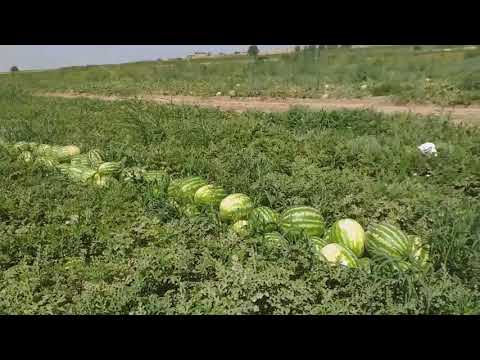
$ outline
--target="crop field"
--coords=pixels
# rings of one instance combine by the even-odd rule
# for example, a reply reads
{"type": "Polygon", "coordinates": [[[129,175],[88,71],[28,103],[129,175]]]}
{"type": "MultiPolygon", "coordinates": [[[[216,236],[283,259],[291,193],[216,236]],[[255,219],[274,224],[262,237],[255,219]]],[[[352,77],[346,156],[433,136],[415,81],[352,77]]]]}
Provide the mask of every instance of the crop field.
{"type": "Polygon", "coordinates": [[[69,91],[108,95],[133,95],[149,93],[175,95],[213,96],[219,92],[226,95],[233,92],[235,97],[253,97],[260,96],[306,98],[359,98],[384,96],[400,103],[412,102],[445,105],[467,105],[480,103],[480,49],[470,50],[455,48],[448,52],[436,51],[430,48],[415,51],[410,47],[384,47],[349,50],[345,49],[330,49],[313,52],[309,51],[289,55],[264,57],[256,60],[246,57],[211,59],[156,61],[113,65],[74,67],[45,72],[22,72],[0,75],[1,84],[28,88],[38,92],[69,91]]]}
{"type": "MultiPolygon", "coordinates": [[[[480,128],[455,126],[445,118],[382,114],[368,110],[342,111],[308,111],[297,107],[285,113],[244,112],[238,113],[195,107],[151,104],[138,101],[105,102],[92,99],[64,99],[32,96],[35,78],[48,75],[26,73],[23,86],[16,74],[0,86],[0,314],[480,314],[480,128]],[[341,218],[355,219],[367,232],[377,223],[388,223],[428,243],[429,266],[400,268],[373,257],[368,267],[332,266],[323,259],[304,235],[286,237],[286,242],[274,247],[266,246],[265,237],[255,233],[240,236],[210,208],[187,212],[172,204],[169,191],[172,181],[196,175],[224,189],[227,194],[248,194],[255,207],[266,206],[282,214],[293,206],[307,206],[318,210],[328,228],[341,218]],[[128,169],[141,168],[164,174],[156,182],[115,180],[104,186],[73,181],[63,173],[13,153],[11,145],[22,141],[53,145],[77,145],[83,153],[96,149],[105,161],[119,162],[128,169]],[[438,156],[423,156],[416,146],[429,141],[436,143],[438,156]]],[[[90,90],[106,91],[99,84],[113,85],[109,77],[103,82],[78,82],[90,90]]],[[[91,73],[97,75],[108,71],[100,68],[91,73]]],[[[59,81],[49,72],[52,84],[59,81]]]]}

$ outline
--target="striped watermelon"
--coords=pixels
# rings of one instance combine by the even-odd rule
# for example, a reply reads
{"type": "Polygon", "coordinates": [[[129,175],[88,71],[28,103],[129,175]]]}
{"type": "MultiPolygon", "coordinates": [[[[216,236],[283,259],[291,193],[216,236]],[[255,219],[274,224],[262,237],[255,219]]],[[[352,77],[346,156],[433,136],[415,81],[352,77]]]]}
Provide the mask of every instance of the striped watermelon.
{"type": "Polygon", "coordinates": [[[32,162],[34,158],[32,153],[29,151],[22,151],[19,156],[19,160],[21,160],[28,163],[28,162],[32,162]]]}
{"type": "Polygon", "coordinates": [[[105,187],[113,184],[114,182],[115,184],[115,179],[111,176],[107,175],[103,175],[97,172],[93,177],[93,184],[100,187],[105,187]]]}
{"type": "Polygon", "coordinates": [[[69,178],[74,181],[83,182],[92,181],[96,173],[93,169],[86,167],[75,166],[75,167],[68,164],[61,164],[56,168],[63,174],[69,178]]]}
{"type": "Polygon", "coordinates": [[[391,264],[394,270],[401,271],[399,272],[404,272],[408,271],[412,269],[412,264],[409,262],[405,260],[400,260],[392,263],[391,264]]]}
{"type": "Polygon", "coordinates": [[[168,191],[169,195],[173,197],[176,200],[181,203],[193,203],[193,199],[196,191],[203,186],[207,185],[207,183],[202,177],[194,176],[178,180],[170,184],[168,191]]]}
{"type": "Polygon", "coordinates": [[[35,156],[44,157],[44,156],[48,157],[50,154],[52,146],[51,145],[43,144],[39,144],[33,148],[32,151],[33,152],[35,156]]]}
{"type": "Polygon", "coordinates": [[[376,256],[385,256],[399,258],[407,258],[411,250],[411,242],[404,232],[392,225],[384,223],[386,224],[374,224],[366,234],[366,248],[369,254],[376,256]]]}
{"type": "Polygon", "coordinates": [[[28,142],[29,151],[31,151],[33,153],[39,144],[35,142],[28,142]]]}
{"type": "MultiPolygon", "coordinates": [[[[169,185],[167,191],[168,196],[173,199],[177,197],[178,190],[181,182],[184,179],[174,179],[176,180],[172,180],[169,185]]],[[[142,179],[143,177],[143,172],[142,174],[142,179]]]]}
{"type": "Polygon", "coordinates": [[[226,197],[221,201],[219,215],[221,220],[228,221],[235,221],[247,219],[249,215],[253,208],[253,202],[247,195],[239,193],[235,193],[237,194],[232,194],[226,197]]]}
{"type": "Polygon", "coordinates": [[[100,151],[99,151],[95,149],[88,151],[86,154],[86,156],[89,162],[89,166],[90,166],[93,168],[97,168],[101,163],[102,165],[103,161],[100,151]]]}
{"type": "Polygon", "coordinates": [[[289,244],[286,238],[278,232],[271,232],[263,235],[263,243],[269,248],[277,248],[277,249],[285,246],[289,244]]]}
{"type": "Polygon", "coordinates": [[[273,231],[277,229],[280,215],[275,211],[267,207],[264,206],[253,209],[249,216],[249,220],[252,225],[254,229],[260,232],[269,232],[273,231]]]}
{"type": "Polygon", "coordinates": [[[78,154],[80,155],[73,156],[70,161],[70,163],[72,166],[91,167],[90,161],[89,160],[87,154],[78,154]]]}
{"type": "Polygon", "coordinates": [[[416,265],[424,269],[428,264],[429,260],[429,252],[430,248],[428,244],[424,243],[420,237],[416,236],[408,236],[411,242],[412,249],[411,256],[416,265]]]}
{"type": "Polygon", "coordinates": [[[241,238],[247,237],[252,234],[252,230],[248,221],[244,220],[240,220],[236,222],[231,226],[231,227],[234,233],[235,232],[239,237],[243,237],[241,238]]]}
{"type": "Polygon", "coordinates": [[[109,176],[117,174],[121,172],[122,168],[122,163],[120,162],[104,162],[98,166],[97,171],[100,176],[109,176]]]}
{"type": "Polygon", "coordinates": [[[35,161],[38,165],[47,169],[55,169],[59,164],[56,160],[45,157],[38,157],[35,161]]]}
{"type": "Polygon", "coordinates": [[[282,214],[280,224],[284,232],[300,233],[304,233],[309,236],[322,236],[325,229],[325,224],[322,216],[320,212],[312,207],[304,206],[297,206],[299,207],[294,207],[287,210],[282,214]]]}
{"type": "Polygon", "coordinates": [[[194,199],[195,204],[202,207],[207,206],[219,206],[220,203],[227,195],[226,191],[222,188],[218,186],[214,185],[206,185],[201,187],[195,192],[194,199]]]}
{"type": "Polygon", "coordinates": [[[288,241],[278,232],[272,232],[264,234],[263,238],[265,242],[273,244],[278,244],[285,243],[288,241]]]}
{"type": "Polygon", "coordinates": [[[28,151],[30,151],[30,147],[29,143],[24,141],[19,141],[21,142],[18,142],[13,145],[13,149],[14,149],[19,152],[28,151]]]}
{"type": "Polygon", "coordinates": [[[145,173],[145,170],[139,167],[131,167],[129,168],[125,168],[122,170],[121,177],[122,180],[128,182],[137,182],[142,180],[145,173]]]}
{"type": "Polygon", "coordinates": [[[192,204],[185,204],[187,205],[181,206],[179,208],[182,215],[183,213],[183,215],[191,218],[197,216],[201,214],[200,210],[194,205],[192,204]]]}
{"type": "Polygon", "coordinates": [[[315,252],[315,253],[319,253],[321,249],[330,243],[329,240],[329,238],[325,236],[324,237],[314,236],[310,236],[309,239],[311,243],[315,252]]]}
{"type": "Polygon", "coordinates": [[[340,265],[348,267],[353,268],[359,267],[359,261],[356,255],[350,250],[346,248],[339,244],[332,243],[327,245],[320,250],[320,256],[333,266],[340,265]]]}
{"type": "Polygon", "coordinates": [[[341,219],[334,223],[329,234],[330,242],[339,244],[351,250],[359,257],[363,256],[365,245],[365,234],[364,230],[360,224],[354,220],[350,219],[341,219]]]}

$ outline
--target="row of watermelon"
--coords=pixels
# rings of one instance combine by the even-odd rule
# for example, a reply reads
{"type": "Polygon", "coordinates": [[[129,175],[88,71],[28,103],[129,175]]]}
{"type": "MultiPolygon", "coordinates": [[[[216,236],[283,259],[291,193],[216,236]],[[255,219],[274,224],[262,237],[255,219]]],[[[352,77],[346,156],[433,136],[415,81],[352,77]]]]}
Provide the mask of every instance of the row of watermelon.
{"type": "Polygon", "coordinates": [[[419,237],[406,235],[403,231],[389,224],[373,224],[366,233],[357,221],[350,219],[341,219],[326,231],[324,219],[318,210],[307,206],[299,206],[288,209],[281,214],[272,209],[263,206],[255,208],[252,200],[245,194],[228,194],[222,187],[209,184],[203,179],[197,176],[170,181],[166,173],[162,171],[152,170],[148,171],[140,168],[124,168],[122,162],[104,162],[99,152],[95,150],[82,154],[79,148],[73,145],[65,146],[54,146],[43,144],[21,142],[8,146],[9,150],[17,153],[21,159],[27,162],[37,162],[50,169],[55,169],[73,180],[100,186],[105,186],[120,179],[125,181],[136,180],[155,182],[161,179],[169,181],[168,196],[184,215],[193,216],[200,213],[202,208],[218,209],[220,220],[232,223],[231,228],[238,236],[245,237],[255,234],[261,234],[267,243],[279,245],[286,242],[286,238],[294,234],[304,236],[310,243],[318,256],[332,264],[339,264],[350,267],[359,267],[369,268],[369,260],[365,255],[372,257],[394,259],[393,265],[400,270],[410,269],[413,263],[423,269],[428,263],[429,255],[428,247],[419,237]]]}
{"type": "Polygon", "coordinates": [[[103,160],[101,153],[97,150],[91,150],[82,154],[80,148],[74,145],[62,146],[39,144],[32,142],[19,142],[12,145],[0,141],[0,147],[4,149],[12,155],[25,162],[37,164],[47,169],[58,171],[73,181],[100,186],[105,186],[120,180],[128,181],[138,179],[152,181],[165,173],[157,171],[149,171],[139,168],[128,168],[124,167],[122,162],[108,162],[103,160]]]}
{"type": "Polygon", "coordinates": [[[266,241],[279,244],[292,234],[303,235],[309,240],[315,251],[320,257],[332,264],[339,264],[350,267],[369,267],[369,259],[363,256],[367,255],[371,257],[389,259],[393,260],[393,265],[400,270],[405,270],[411,268],[413,263],[423,269],[429,262],[428,246],[417,236],[408,236],[401,230],[389,224],[373,224],[366,233],[357,221],[350,219],[342,219],[336,222],[327,231],[322,215],[317,209],[306,206],[299,206],[288,209],[281,214],[270,208],[262,206],[255,208],[252,200],[245,194],[234,194],[228,195],[224,189],[218,186],[209,184],[202,178],[196,176],[172,181],[168,189],[168,194],[185,214],[194,214],[199,212],[201,208],[208,207],[218,210],[220,219],[232,223],[231,228],[238,235],[244,237],[260,233],[266,241]]]}

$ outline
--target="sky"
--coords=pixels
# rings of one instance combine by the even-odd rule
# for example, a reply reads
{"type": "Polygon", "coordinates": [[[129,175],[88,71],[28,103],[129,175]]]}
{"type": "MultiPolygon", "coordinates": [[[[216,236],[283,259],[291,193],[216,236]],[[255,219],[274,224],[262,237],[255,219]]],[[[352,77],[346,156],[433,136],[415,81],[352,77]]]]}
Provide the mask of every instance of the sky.
{"type": "MultiPolygon", "coordinates": [[[[156,60],[160,58],[166,58],[183,57],[195,51],[209,51],[213,53],[223,52],[230,53],[239,50],[246,50],[249,45],[0,45],[0,72],[7,72],[14,64],[21,70],[33,70],[50,69],[69,66],[74,66],[102,64],[115,64],[135,61],[150,60],[156,60]]],[[[259,45],[260,52],[264,50],[286,47],[291,45],[259,45]]]]}

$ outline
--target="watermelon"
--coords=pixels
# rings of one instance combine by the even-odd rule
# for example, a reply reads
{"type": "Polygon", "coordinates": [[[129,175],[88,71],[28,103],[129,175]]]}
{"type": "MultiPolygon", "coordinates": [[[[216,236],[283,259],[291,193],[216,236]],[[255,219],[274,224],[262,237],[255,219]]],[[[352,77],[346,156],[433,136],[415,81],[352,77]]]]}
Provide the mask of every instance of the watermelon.
{"type": "Polygon", "coordinates": [[[143,169],[139,167],[132,167],[128,168],[124,168],[121,173],[121,177],[124,181],[129,182],[133,182],[133,181],[137,182],[142,180],[144,175],[146,171],[143,169]]]}
{"type": "Polygon", "coordinates": [[[70,146],[51,146],[50,148],[45,155],[47,155],[50,157],[54,158],[58,161],[64,161],[71,158],[72,157],[80,154],[80,150],[78,147],[73,145],[68,145],[70,146]]]}
{"type": "Polygon", "coordinates": [[[45,157],[38,157],[35,161],[36,164],[47,169],[55,169],[59,164],[56,160],[45,157]]]}
{"type": "Polygon", "coordinates": [[[70,164],[75,167],[75,166],[86,167],[91,167],[90,162],[87,155],[85,154],[78,154],[80,155],[73,156],[70,161],[70,164]]]}
{"type": "Polygon", "coordinates": [[[354,220],[350,219],[341,219],[334,223],[329,234],[330,242],[339,244],[351,250],[359,257],[363,256],[365,245],[365,234],[364,230],[360,224],[354,220]]]}
{"type": "Polygon", "coordinates": [[[421,238],[417,236],[408,236],[411,242],[411,246],[412,248],[411,253],[411,257],[417,266],[424,268],[428,265],[429,259],[429,245],[423,242],[421,238]]]}
{"type": "Polygon", "coordinates": [[[98,150],[95,149],[88,151],[86,154],[89,164],[92,168],[97,168],[101,163],[102,165],[103,161],[101,154],[98,150]]]}
{"type": "Polygon", "coordinates": [[[203,186],[207,185],[207,183],[202,177],[194,176],[174,181],[170,185],[168,191],[169,195],[179,202],[182,203],[193,203],[193,199],[196,191],[203,186]]]}
{"type": "Polygon", "coordinates": [[[201,187],[195,192],[194,199],[194,203],[199,206],[219,206],[220,203],[227,195],[226,191],[222,188],[218,186],[212,185],[206,185],[201,187]]]}
{"type": "Polygon", "coordinates": [[[304,233],[309,236],[322,236],[325,229],[325,224],[322,216],[320,212],[312,207],[304,206],[297,206],[299,207],[294,207],[287,210],[283,213],[280,221],[280,225],[284,232],[300,233],[304,233]]]}
{"type": "Polygon", "coordinates": [[[276,232],[273,232],[267,233],[263,235],[262,243],[268,248],[273,249],[278,249],[284,247],[288,245],[288,242],[286,238],[280,233],[275,231],[276,232]]]}
{"type": "Polygon", "coordinates": [[[19,152],[28,151],[30,151],[30,147],[29,143],[28,143],[24,141],[19,141],[21,142],[18,142],[13,145],[13,149],[14,149],[19,152]]]}
{"type": "Polygon", "coordinates": [[[392,263],[391,264],[394,270],[402,272],[405,272],[412,269],[412,264],[409,262],[405,260],[400,260],[392,263]]]}
{"type": "MultiPolygon", "coordinates": [[[[177,197],[178,190],[181,182],[184,179],[174,179],[176,180],[172,180],[169,185],[167,191],[168,196],[173,199],[177,197]]],[[[141,175],[143,179],[144,170],[142,174],[141,175]]]]}
{"type": "Polygon", "coordinates": [[[20,153],[19,158],[21,160],[25,162],[32,162],[33,160],[33,154],[29,151],[24,151],[20,153]]]}
{"type": "Polygon", "coordinates": [[[62,153],[70,157],[80,154],[81,152],[80,148],[74,145],[67,145],[69,146],[64,146],[62,149],[62,153]]]}
{"type": "Polygon", "coordinates": [[[231,226],[231,227],[233,231],[234,232],[240,237],[248,237],[252,232],[249,222],[245,220],[240,220],[236,222],[231,226]]]}
{"type": "Polygon", "coordinates": [[[250,213],[253,208],[253,202],[247,195],[239,193],[235,193],[237,194],[232,194],[226,197],[221,201],[219,215],[221,220],[228,221],[233,221],[244,220],[248,218],[250,213]]]}
{"type": "Polygon", "coordinates": [[[339,244],[332,243],[327,245],[320,250],[320,256],[333,266],[340,265],[348,267],[353,268],[359,267],[359,261],[357,257],[350,249],[346,248],[339,244]]]}
{"type": "Polygon", "coordinates": [[[278,232],[272,232],[264,234],[263,238],[265,242],[271,244],[275,244],[279,245],[280,244],[285,243],[288,241],[278,232]]]}
{"type": "Polygon", "coordinates": [[[375,224],[366,232],[366,248],[369,254],[376,256],[384,256],[398,258],[399,259],[408,257],[411,250],[411,242],[404,232],[392,225],[384,223],[386,224],[375,224]]]}
{"type": "Polygon", "coordinates": [[[97,172],[93,177],[93,179],[92,180],[94,185],[101,187],[105,187],[111,185],[115,182],[115,179],[111,176],[107,175],[103,175],[97,172]]]}
{"type": "Polygon", "coordinates": [[[30,151],[33,152],[34,152],[37,147],[39,144],[35,142],[28,142],[28,146],[30,151]]]}
{"type": "Polygon", "coordinates": [[[181,213],[185,216],[190,217],[190,218],[193,217],[200,215],[201,213],[197,207],[195,205],[191,204],[187,204],[183,206],[182,206],[179,208],[181,213]]]}
{"type": "Polygon", "coordinates": [[[318,253],[319,253],[322,248],[329,244],[329,238],[325,236],[324,237],[314,236],[310,236],[309,239],[312,245],[315,252],[318,253]]]}
{"type": "Polygon", "coordinates": [[[56,168],[63,174],[69,178],[74,181],[82,182],[93,181],[94,177],[96,173],[93,169],[87,167],[73,166],[66,164],[61,164],[56,168]]]}
{"type": "Polygon", "coordinates": [[[100,176],[109,176],[117,174],[121,172],[122,168],[122,163],[120,162],[105,162],[103,163],[102,163],[98,166],[97,171],[100,176]]]}
{"type": "Polygon", "coordinates": [[[51,145],[43,144],[39,144],[33,148],[32,151],[34,154],[35,155],[41,157],[45,157],[43,156],[49,157],[51,150],[52,146],[51,145]]]}
{"type": "Polygon", "coordinates": [[[278,213],[270,208],[264,206],[253,209],[249,216],[249,220],[252,225],[254,229],[260,232],[270,232],[276,230],[278,227],[279,217],[280,217],[278,213]]]}

